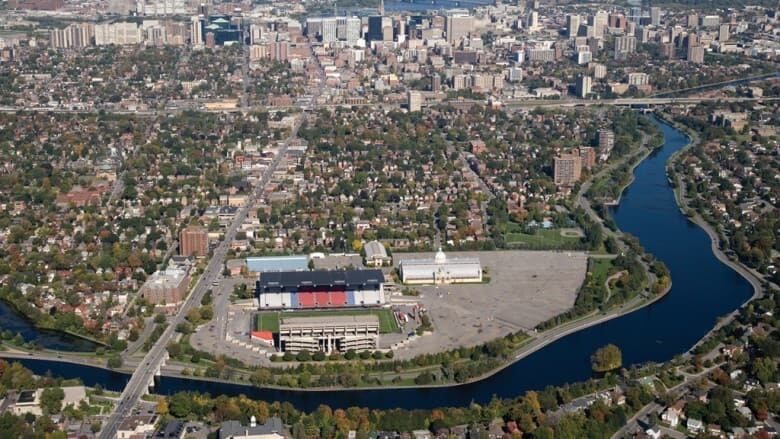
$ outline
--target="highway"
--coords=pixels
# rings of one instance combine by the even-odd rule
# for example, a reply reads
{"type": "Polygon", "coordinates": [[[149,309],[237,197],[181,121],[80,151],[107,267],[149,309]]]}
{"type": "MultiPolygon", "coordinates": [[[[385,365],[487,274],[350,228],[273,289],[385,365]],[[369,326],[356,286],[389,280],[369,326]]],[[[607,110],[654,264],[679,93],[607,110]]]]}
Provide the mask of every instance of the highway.
{"type": "Polygon", "coordinates": [[[229,246],[247,215],[266,186],[285,155],[291,140],[295,138],[305,116],[304,112],[294,126],[289,136],[281,145],[278,152],[271,163],[262,175],[256,186],[255,191],[244,206],[240,208],[231,224],[226,230],[223,239],[215,249],[212,256],[198,281],[175,316],[169,318],[167,328],[146,355],[131,377],[123,392],[119,401],[100,433],[99,438],[104,439],[113,439],[122,420],[129,415],[141,396],[146,393],[148,384],[153,381],[155,373],[161,366],[166,356],[168,344],[175,335],[175,327],[180,323],[184,322],[188,311],[199,306],[206,291],[211,288],[213,282],[218,281],[221,275],[225,259],[229,246]]]}

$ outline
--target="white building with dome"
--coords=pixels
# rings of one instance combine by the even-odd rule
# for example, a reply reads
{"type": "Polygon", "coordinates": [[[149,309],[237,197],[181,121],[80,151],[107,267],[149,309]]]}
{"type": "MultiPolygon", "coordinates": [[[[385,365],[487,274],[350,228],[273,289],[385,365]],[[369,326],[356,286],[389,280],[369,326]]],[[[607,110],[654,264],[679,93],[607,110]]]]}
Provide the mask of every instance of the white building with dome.
{"type": "Polygon", "coordinates": [[[403,284],[443,284],[466,283],[482,283],[482,267],[478,258],[448,258],[440,248],[433,259],[404,259],[399,264],[399,273],[403,284]]]}

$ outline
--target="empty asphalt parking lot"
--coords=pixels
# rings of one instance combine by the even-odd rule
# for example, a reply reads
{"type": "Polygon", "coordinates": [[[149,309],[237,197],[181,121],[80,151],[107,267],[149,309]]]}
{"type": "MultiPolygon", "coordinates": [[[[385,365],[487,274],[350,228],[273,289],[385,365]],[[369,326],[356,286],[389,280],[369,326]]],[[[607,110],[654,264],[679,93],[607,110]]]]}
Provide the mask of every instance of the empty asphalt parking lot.
{"type": "MultiPolygon", "coordinates": [[[[424,353],[480,344],[519,330],[530,331],[539,323],[565,311],[572,307],[586,274],[587,264],[587,254],[579,252],[524,251],[495,251],[491,252],[447,252],[447,258],[468,257],[478,257],[490,278],[490,283],[430,286],[415,286],[421,293],[419,300],[430,314],[434,327],[434,333],[420,338],[397,352],[400,358],[408,358],[424,353]]],[[[396,265],[403,259],[433,258],[434,253],[396,253],[393,260],[396,265]]]]}

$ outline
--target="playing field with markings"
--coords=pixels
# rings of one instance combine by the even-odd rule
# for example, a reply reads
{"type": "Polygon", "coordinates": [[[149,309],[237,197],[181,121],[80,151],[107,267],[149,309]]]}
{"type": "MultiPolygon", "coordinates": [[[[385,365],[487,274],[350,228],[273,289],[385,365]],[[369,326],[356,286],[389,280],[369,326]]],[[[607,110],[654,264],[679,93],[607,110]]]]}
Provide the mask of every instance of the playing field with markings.
{"type": "MultiPolygon", "coordinates": [[[[313,317],[371,315],[377,315],[379,322],[379,333],[389,333],[398,331],[398,326],[392,311],[388,309],[376,309],[374,310],[332,310],[310,311],[302,311],[286,312],[284,315],[292,317],[313,317]]],[[[279,331],[279,319],[282,312],[261,312],[256,315],[255,324],[255,330],[277,332],[279,331]]]]}

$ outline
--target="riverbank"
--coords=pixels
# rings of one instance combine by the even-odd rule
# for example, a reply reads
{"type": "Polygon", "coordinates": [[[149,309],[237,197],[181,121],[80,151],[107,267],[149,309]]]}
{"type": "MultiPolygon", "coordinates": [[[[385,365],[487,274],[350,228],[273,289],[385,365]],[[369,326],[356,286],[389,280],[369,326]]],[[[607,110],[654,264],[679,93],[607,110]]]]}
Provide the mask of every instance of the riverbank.
{"type": "MultiPolygon", "coordinates": [[[[764,293],[762,281],[767,282],[775,288],[779,288],[776,284],[761,279],[759,273],[725,254],[721,248],[723,244],[721,237],[712,224],[707,221],[698,213],[689,206],[686,195],[687,189],[681,176],[676,175],[674,195],[681,213],[692,223],[699,227],[706,233],[710,240],[711,251],[720,262],[733,270],[749,282],[753,289],[753,295],[742,303],[740,307],[725,316],[693,346],[684,354],[689,355],[704,341],[712,334],[732,321],[747,304],[753,300],[763,297],[764,293]]],[[[670,118],[662,112],[656,112],[657,117],[678,130],[685,133],[689,140],[688,144],[671,156],[667,166],[667,172],[671,173],[672,166],[691,148],[701,142],[698,133],[686,126],[670,118]]]]}

